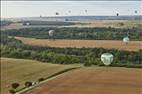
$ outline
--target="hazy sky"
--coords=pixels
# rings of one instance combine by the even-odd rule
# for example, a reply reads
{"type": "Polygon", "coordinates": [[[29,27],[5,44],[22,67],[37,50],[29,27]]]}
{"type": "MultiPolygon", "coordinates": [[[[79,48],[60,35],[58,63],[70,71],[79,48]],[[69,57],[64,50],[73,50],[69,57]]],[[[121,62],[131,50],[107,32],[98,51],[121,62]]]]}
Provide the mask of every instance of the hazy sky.
{"type": "Polygon", "coordinates": [[[121,15],[141,15],[142,11],[142,1],[2,1],[1,5],[1,15],[3,18],[16,17],[32,17],[32,16],[36,17],[40,15],[45,16],[55,16],[55,13],[58,12],[59,12],[60,16],[71,16],[75,15],[79,16],[84,15],[116,15],[116,13],[119,13],[121,15]],[[137,10],[137,13],[133,12],[136,10],[137,10]],[[84,11],[87,10],[87,12],[84,11]],[[71,11],[70,13],[68,12],[71,11]]]}

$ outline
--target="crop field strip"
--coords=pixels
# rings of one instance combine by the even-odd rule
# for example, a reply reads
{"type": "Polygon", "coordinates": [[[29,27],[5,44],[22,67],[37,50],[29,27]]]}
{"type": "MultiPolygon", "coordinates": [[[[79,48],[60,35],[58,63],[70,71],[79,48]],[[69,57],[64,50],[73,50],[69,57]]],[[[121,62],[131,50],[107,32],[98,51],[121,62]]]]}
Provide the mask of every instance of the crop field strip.
{"type": "MultiPolygon", "coordinates": [[[[17,29],[26,28],[30,28],[45,27],[51,27],[49,26],[55,27],[53,26],[62,27],[91,27],[89,28],[96,27],[107,27],[122,28],[129,28],[136,27],[140,27],[142,26],[141,21],[142,20],[95,20],[91,21],[70,21],[68,22],[74,23],[76,24],[64,25],[60,25],[58,21],[56,22],[59,24],[55,25],[47,25],[49,24],[45,25],[42,25],[42,23],[38,23],[38,25],[33,25],[25,26],[27,25],[22,25],[22,23],[14,23],[5,27],[0,28],[3,30],[8,29],[6,30],[13,29],[17,29]],[[123,25],[120,25],[120,23],[123,23],[123,25]]],[[[55,23],[54,21],[52,22],[51,20],[51,23],[55,23]]],[[[67,21],[66,23],[68,23],[67,21]]]]}
{"type": "Polygon", "coordinates": [[[142,49],[142,41],[131,41],[126,45],[127,44],[123,43],[123,41],[117,40],[75,40],[59,39],[54,39],[56,40],[50,39],[41,39],[29,38],[19,37],[15,37],[15,38],[20,40],[25,44],[31,45],[34,46],[52,47],[67,48],[84,48],[82,47],[89,48],[101,48],[99,47],[110,49],[126,50],[129,51],[137,51],[141,49],[142,49]]]}
{"type": "Polygon", "coordinates": [[[27,81],[36,81],[40,78],[45,78],[50,77],[50,76],[66,69],[73,68],[77,66],[75,65],[66,65],[52,64],[40,62],[32,60],[20,59],[4,58],[2,56],[1,61],[1,94],[9,94],[9,90],[11,89],[11,84],[16,82],[20,84],[20,87],[17,89],[20,89],[24,87],[24,83],[27,81]]]}
{"type": "Polygon", "coordinates": [[[89,68],[83,68],[75,70],[70,71],[64,75],[61,76],[61,77],[51,80],[46,83],[41,85],[26,93],[29,94],[141,94],[142,92],[141,90],[142,86],[142,69],[129,68],[111,67],[91,67],[89,68]]]}

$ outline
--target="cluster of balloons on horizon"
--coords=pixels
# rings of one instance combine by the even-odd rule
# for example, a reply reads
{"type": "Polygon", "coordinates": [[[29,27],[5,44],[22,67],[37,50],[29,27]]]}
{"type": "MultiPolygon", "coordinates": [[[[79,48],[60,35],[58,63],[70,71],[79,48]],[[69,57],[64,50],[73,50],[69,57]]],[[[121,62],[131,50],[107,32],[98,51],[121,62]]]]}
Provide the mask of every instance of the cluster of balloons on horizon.
{"type": "MultiPolygon", "coordinates": [[[[55,15],[60,15],[60,13],[59,12],[55,12],[55,15]]],[[[68,12],[70,15],[71,11],[71,10],[69,10],[68,12]]],[[[84,10],[85,12],[86,14],[88,10],[84,10]]],[[[66,14],[67,14],[67,13],[66,12],[66,14]]]]}
{"type": "MultiPolygon", "coordinates": [[[[136,10],[133,12],[136,14],[139,12],[136,10]]],[[[116,12],[116,16],[119,16],[121,14],[117,13],[116,12]]]]}
{"type": "MultiPolygon", "coordinates": [[[[72,12],[70,9],[67,14],[66,12],[66,15],[69,14],[73,13],[72,12]]],[[[60,14],[59,12],[55,12],[56,17],[57,15],[61,15],[60,14]]],[[[134,13],[137,14],[139,12],[136,10],[134,10],[134,13]]],[[[116,12],[116,16],[119,16],[121,14],[117,13],[116,12]]],[[[85,13],[89,12],[87,11],[89,10],[84,10],[85,13]]]]}

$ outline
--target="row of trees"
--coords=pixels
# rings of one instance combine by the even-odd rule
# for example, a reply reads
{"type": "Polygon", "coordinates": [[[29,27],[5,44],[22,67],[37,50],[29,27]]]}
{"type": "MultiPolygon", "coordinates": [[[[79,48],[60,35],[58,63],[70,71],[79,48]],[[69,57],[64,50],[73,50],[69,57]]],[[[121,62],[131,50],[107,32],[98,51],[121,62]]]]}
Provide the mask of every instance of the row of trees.
{"type": "Polygon", "coordinates": [[[0,26],[7,26],[11,24],[12,23],[14,22],[10,21],[8,21],[4,20],[0,22],[0,26]]]}
{"type": "MultiPolygon", "coordinates": [[[[17,88],[20,87],[20,83],[12,83],[11,85],[11,89],[9,90],[10,94],[14,94],[19,90],[21,90],[17,88]]],[[[26,86],[21,89],[24,89],[34,85],[38,83],[45,80],[44,78],[39,78],[37,82],[37,83],[36,82],[28,81],[27,81],[23,84],[26,86]]]]}
{"type": "Polygon", "coordinates": [[[19,21],[19,23],[23,23],[23,25],[27,25],[28,22],[29,24],[30,25],[42,25],[55,26],[63,26],[74,25],[76,24],[72,22],[68,22],[58,21],[36,21],[32,20],[34,21],[19,21]]]}
{"type": "Polygon", "coordinates": [[[1,55],[6,57],[21,58],[25,58],[37,60],[45,62],[55,63],[60,64],[69,64],[80,63],[86,65],[84,66],[97,65],[103,65],[100,59],[101,54],[106,53],[104,52],[109,52],[113,54],[114,56],[114,61],[112,65],[114,66],[123,65],[133,65],[131,66],[138,65],[142,65],[142,57],[141,59],[142,54],[142,50],[136,51],[138,52],[120,51],[115,49],[111,49],[95,48],[54,48],[42,47],[30,46],[23,44],[19,40],[13,39],[8,39],[11,41],[6,43],[8,44],[5,44],[1,45],[1,55]]]}
{"type": "Polygon", "coordinates": [[[37,60],[45,62],[48,62],[62,64],[67,64],[80,63],[86,65],[84,66],[97,65],[103,65],[100,59],[101,54],[105,53],[106,52],[112,53],[114,56],[114,61],[112,65],[115,66],[123,65],[121,66],[129,65],[134,66],[136,65],[141,66],[142,64],[142,57],[141,59],[142,54],[142,50],[136,51],[137,52],[133,51],[129,52],[130,51],[121,51],[114,49],[95,48],[57,48],[43,47],[31,46],[23,44],[21,41],[16,39],[12,37],[8,37],[6,33],[7,32],[2,32],[4,33],[1,33],[3,38],[1,42],[1,47],[0,52],[1,50],[1,55],[7,57],[21,58],[25,58],[37,60]]]}
{"type": "Polygon", "coordinates": [[[27,37],[42,38],[50,38],[48,32],[48,31],[52,29],[52,30],[56,30],[55,31],[53,38],[58,39],[87,39],[91,40],[95,39],[104,40],[122,40],[123,37],[130,36],[128,37],[132,40],[142,40],[142,29],[140,28],[123,29],[117,28],[79,28],[75,27],[69,28],[70,27],[66,28],[64,27],[62,28],[52,27],[49,27],[45,28],[31,28],[15,30],[8,30],[6,31],[8,35],[13,36],[27,37]]]}

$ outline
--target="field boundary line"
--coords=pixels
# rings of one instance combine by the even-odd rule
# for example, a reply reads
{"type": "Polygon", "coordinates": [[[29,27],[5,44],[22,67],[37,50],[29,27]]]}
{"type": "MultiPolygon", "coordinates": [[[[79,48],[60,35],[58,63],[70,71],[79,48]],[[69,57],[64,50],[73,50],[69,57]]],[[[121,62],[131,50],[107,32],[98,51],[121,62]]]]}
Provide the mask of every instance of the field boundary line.
{"type": "Polygon", "coordinates": [[[39,83],[27,88],[25,88],[15,93],[16,94],[23,94],[28,91],[43,84],[49,81],[59,77],[66,74],[67,73],[72,70],[77,69],[82,67],[73,67],[75,68],[71,68],[63,70],[52,75],[48,77],[47,78],[47,79],[39,83]]]}

